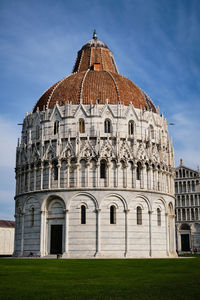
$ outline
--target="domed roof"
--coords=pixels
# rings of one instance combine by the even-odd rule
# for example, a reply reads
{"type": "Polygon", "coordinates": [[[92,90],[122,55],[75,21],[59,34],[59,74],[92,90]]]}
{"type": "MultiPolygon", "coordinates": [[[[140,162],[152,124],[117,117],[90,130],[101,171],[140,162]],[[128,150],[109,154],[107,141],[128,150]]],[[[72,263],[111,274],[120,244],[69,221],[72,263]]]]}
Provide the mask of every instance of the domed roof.
{"type": "Polygon", "coordinates": [[[104,104],[108,102],[110,104],[116,104],[121,103],[128,106],[131,102],[136,108],[146,108],[156,112],[155,106],[149,97],[131,81],[127,78],[119,74],[112,53],[104,43],[97,39],[96,32],[94,32],[93,39],[85,44],[78,53],[74,68],[72,74],[59,81],[47,90],[41,97],[36,104],[33,111],[53,108],[56,102],[61,106],[67,103],[76,104],[89,104],[98,102],[100,104],[104,104]]]}

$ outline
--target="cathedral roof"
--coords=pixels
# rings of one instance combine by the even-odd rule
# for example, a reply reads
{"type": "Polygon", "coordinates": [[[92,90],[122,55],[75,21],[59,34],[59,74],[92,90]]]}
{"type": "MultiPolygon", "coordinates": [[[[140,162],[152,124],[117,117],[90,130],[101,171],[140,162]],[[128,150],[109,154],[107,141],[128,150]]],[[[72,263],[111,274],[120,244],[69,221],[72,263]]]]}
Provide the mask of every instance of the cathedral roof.
{"type": "Polygon", "coordinates": [[[93,38],[84,45],[78,53],[72,74],[59,81],[47,90],[40,98],[36,104],[33,111],[34,113],[39,107],[39,110],[53,108],[56,102],[61,106],[67,103],[78,104],[89,104],[98,102],[100,104],[104,104],[107,102],[110,104],[116,104],[120,103],[128,106],[131,102],[136,108],[146,108],[156,112],[155,106],[149,97],[139,88],[127,78],[119,74],[114,58],[112,53],[105,43],[97,39],[96,33],[94,30],[93,38]]]}
{"type": "Polygon", "coordinates": [[[14,228],[15,224],[15,222],[14,221],[6,220],[0,220],[0,227],[10,228],[14,228]]]}

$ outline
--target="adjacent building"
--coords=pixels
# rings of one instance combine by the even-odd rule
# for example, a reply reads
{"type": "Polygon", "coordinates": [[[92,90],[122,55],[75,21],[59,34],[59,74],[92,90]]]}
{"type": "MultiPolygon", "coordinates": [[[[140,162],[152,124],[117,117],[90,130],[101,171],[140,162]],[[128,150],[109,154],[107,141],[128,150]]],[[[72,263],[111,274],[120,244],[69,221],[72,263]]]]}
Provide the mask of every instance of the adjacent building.
{"type": "Polygon", "coordinates": [[[0,220],[0,255],[12,255],[14,250],[14,231],[15,223],[14,221],[4,220],[0,220]]]}
{"type": "Polygon", "coordinates": [[[176,208],[176,232],[177,248],[178,252],[196,251],[200,252],[200,174],[198,170],[191,169],[183,164],[183,160],[181,158],[180,164],[175,171],[175,186],[176,208]]]}

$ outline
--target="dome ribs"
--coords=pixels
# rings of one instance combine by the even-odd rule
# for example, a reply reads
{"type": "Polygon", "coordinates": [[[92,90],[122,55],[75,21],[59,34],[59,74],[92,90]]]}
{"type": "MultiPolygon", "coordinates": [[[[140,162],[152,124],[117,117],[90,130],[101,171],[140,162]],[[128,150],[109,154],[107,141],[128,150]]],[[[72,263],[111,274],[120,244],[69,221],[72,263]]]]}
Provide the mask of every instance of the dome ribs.
{"type": "Polygon", "coordinates": [[[84,50],[83,51],[79,67],[79,71],[78,69],[79,72],[83,71],[87,71],[85,70],[89,69],[90,64],[91,50],[90,48],[84,50]]]}
{"type": "MultiPolygon", "coordinates": [[[[48,100],[47,101],[46,108],[48,109],[49,108],[49,104],[54,93],[58,86],[65,80],[70,76],[68,74],[68,76],[64,78],[56,84],[51,93],[49,96],[48,100]]],[[[59,103],[59,98],[57,101],[55,98],[56,103],[58,101],[59,103]]]]}
{"type": "Polygon", "coordinates": [[[139,108],[141,108],[142,106],[143,110],[146,106],[146,102],[139,88],[128,79],[126,77],[122,76],[117,76],[115,75],[117,74],[113,73],[112,74],[117,84],[120,97],[121,103],[128,106],[130,103],[131,102],[133,103],[134,107],[139,108]]]}
{"type": "Polygon", "coordinates": [[[127,78],[118,74],[104,70],[96,71],[88,69],[87,71],[74,73],[63,79],[54,85],[41,96],[34,108],[34,113],[39,106],[39,110],[43,110],[43,107],[48,108],[53,108],[57,101],[61,105],[65,105],[66,102],[69,102],[73,104],[79,104],[80,102],[83,104],[91,104],[91,100],[96,103],[97,98],[99,100],[99,104],[105,104],[107,99],[109,104],[116,104],[120,103],[128,106],[132,101],[134,107],[143,109],[147,107],[152,109],[152,111],[157,112],[153,102],[150,103],[141,90],[133,83],[127,78]]]}
{"type": "Polygon", "coordinates": [[[80,50],[79,52],[78,50],[78,53],[76,61],[74,66],[73,69],[72,73],[76,73],[75,72],[79,71],[79,67],[82,59],[82,54],[84,53],[80,50]]]}
{"type": "Polygon", "coordinates": [[[116,71],[112,61],[111,56],[108,50],[106,49],[102,49],[102,55],[104,68],[103,69],[110,72],[114,72],[116,71]]]}
{"type": "Polygon", "coordinates": [[[89,71],[89,68],[85,73],[82,80],[81,85],[80,91],[80,95],[79,99],[81,100],[79,100],[82,105],[82,95],[84,83],[87,75],[89,71]]]}
{"type": "Polygon", "coordinates": [[[112,79],[114,83],[118,97],[118,103],[120,103],[120,97],[118,87],[116,82],[113,76],[110,72],[106,71],[110,76],[112,79]]]}
{"type": "Polygon", "coordinates": [[[94,71],[92,70],[87,73],[87,77],[85,79],[82,94],[82,103],[85,104],[89,104],[92,102],[90,101],[96,102],[97,98],[99,100],[99,104],[105,104],[107,99],[108,99],[109,103],[117,104],[118,102],[118,97],[116,89],[114,82],[108,73],[104,71],[94,71]]]}

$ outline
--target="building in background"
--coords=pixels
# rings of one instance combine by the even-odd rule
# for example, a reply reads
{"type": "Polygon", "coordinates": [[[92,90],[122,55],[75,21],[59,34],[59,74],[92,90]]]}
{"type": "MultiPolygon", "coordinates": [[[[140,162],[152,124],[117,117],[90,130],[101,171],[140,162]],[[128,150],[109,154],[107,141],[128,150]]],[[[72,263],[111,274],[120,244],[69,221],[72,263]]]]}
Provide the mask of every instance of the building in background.
{"type": "Polygon", "coordinates": [[[12,255],[14,250],[14,240],[15,222],[13,221],[4,220],[0,220],[0,255],[12,255]]]}
{"type": "Polygon", "coordinates": [[[175,177],[175,186],[176,208],[176,232],[177,248],[178,252],[196,251],[200,252],[200,183],[200,175],[199,171],[190,168],[183,165],[183,161],[181,158],[180,165],[176,168],[175,177]]]}
{"type": "Polygon", "coordinates": [[[113,54],[103,41],[98,40],[95,31],[93,39],[86,43],[78,53],[73,72],[49,88],[37,102],[32,112],[24,118],[21,139],[17,147],[15,213],[16,220],[15,243],[15,256],[44,256],[62,253],[64,257],[176,257],[175,245],[174,160],[173,147],[168,135],[167,121],[147,95],[130,80],[119,74],[113,54]]]}

